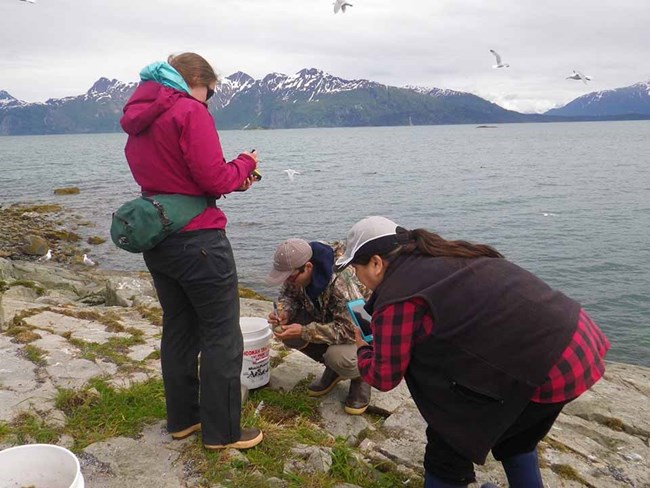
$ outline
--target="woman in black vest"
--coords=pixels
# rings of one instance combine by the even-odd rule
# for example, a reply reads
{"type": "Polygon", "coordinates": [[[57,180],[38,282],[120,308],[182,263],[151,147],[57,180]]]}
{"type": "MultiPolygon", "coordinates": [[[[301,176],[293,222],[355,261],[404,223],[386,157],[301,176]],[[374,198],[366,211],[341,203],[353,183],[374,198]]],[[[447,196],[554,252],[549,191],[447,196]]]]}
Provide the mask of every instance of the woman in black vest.
{"type": "Polygon", "coordinates": [[[372,315],[373,343],[369,346],[357,333],[358,363],[362,379],[383,392],[392,389],[404,378],[418,408],[428,425],[425,459],[425,488],[462,487],[475,480],[473,463],[483,464],[490,450],[503,465],[511,488],[542,488],[543,484],[537,461],[536,445],[548,432],[564,405],[591,387],[604,373],[603,358],[609,347],[609,342],[578,303],[550,287],[534,275],[510,262],[490,246],[460,241],[450,241],[423,229],[409,231],[382,217],[375,216],[361,220],[348,232],[345,255],[335,262],[340,270],[352,264],[360,281],[374,292],[365,309],[372,315]]]}

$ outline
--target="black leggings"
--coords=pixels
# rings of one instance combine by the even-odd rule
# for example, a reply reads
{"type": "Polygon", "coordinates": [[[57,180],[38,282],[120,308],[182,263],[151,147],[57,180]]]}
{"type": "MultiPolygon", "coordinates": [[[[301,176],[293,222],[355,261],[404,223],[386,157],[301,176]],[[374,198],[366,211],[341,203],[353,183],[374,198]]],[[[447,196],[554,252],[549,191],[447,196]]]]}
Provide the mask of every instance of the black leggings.
{"type": "MultiPolygon", "coordinates": [[[[501,436],[492,448],[492,454],[499,462],[515,455],[531,452],[550,430],[562,409],[567,402],[547,404],[530,402],[516,420],[501,436]]],[[[474,465],[471,461],[455,451],[429,426],[427,432],[427,443],[425,455],[425,470],[442,480],[462,486],[475,481],[474,465]]]]}
{"type": "Polygon", "coordinates": [[[243,340],[239,324],[239,305],[237,273],[230,244],[223,230],[212,229],[177,233],[170,236],[153,249],[144,253],[144,259],[153,279],[163,311],[163,331],[161,343],[161,361],[167,410],[167,430],[175,433],[201,421],[203,444],[227,444],[240,439],[241,396],[240,381],[243,352],[243,340]]]}

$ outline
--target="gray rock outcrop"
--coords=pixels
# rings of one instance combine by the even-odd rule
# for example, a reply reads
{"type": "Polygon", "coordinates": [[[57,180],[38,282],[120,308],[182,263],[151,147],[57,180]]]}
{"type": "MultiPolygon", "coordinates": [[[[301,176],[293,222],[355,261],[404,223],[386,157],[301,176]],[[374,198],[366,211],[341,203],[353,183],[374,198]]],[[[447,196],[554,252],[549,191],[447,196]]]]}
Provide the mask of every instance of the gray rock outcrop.
{"type": "MultiPolygon", "coordinates": [[[[65,413],[57,408],[57,392],[62,388],[78,390],[96,377],[108,378],[113,385],[125,386],[160,377],[159,350],[160,328],[142,315],[141,307],[156,309],[155,295],[151,282],[142,276],[83,269],[67,270],[45,263],[25,263],[0,260],[0,277],[5,283],[4,294],[0,293],[0,324],[6,323],[0,334],[0,422],[11,423],[20,413],[34,413],[58,426],[66,422],[65,413]],[[89,353],[88,345],[104,346],[119,343],[119,354],[89,353]],[[85,302],[89,296],[95,297],[94,306],[85,302]]],[[[540,462],[546,486],[556,488],[590,487],[595,488],[650,487],[650,369],[609,362],[605,377],[591,390],[566,407],[548,436],[539,446],[540,462]]],[[[349,381],[340,382],[330,394],[319,400],[319,422],[312,427],[329,439],[342,438],[354,450],[356,462],[366,466],[386,465],[414,481],[407,486],[420,486],[425,445],[425,425],[403,382],[391,392],[372,391],[372,402],[367,415],[348,416],[343,409],[349,381]]],[[[203,486],[200,474],[182,456],[193,447],[191,440],[173,442],[161,420],[144,426],[138,438],[118,436],[88,445],[78,454],[87,486],[106,488],[145,486],[174,487],[203,486]]],[[[272,368],[268,389],[287,393],[322,372],[322,366],[297,351],[288,351],[274,343],[272,368]]],[[[283,464],[283,473],[327,473],[333,462],[333,450],[327,446],[296,444],[283,464]]],[[[507,486],[501,465],[490,457],[486,465],[476,467],[479,482],[491,481],[502,487],[507,486]]],[[[271,310],[270,302],[241,299],[241,316],[265,317],[271,310]]],[[[247,452],[228,454],[235,466],[250,470],[247,452]]],[[[291,486],[283,480],[256,474],[260,486],[291,486]]],[[[75,440],[62,436],[58,443],[71,446],[75,440]]]]}

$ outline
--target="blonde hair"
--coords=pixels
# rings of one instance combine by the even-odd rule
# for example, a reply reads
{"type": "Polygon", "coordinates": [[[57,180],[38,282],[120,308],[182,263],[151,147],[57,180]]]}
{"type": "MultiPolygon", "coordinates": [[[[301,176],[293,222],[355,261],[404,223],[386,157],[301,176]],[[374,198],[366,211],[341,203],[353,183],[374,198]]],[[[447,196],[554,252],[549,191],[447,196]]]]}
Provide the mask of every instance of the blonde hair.
{"type": "Polygon", "coordinates": [[[210,86],[214,82],[219,83],[219,78],[210,64],[201,56],[195,53],[189,52],[176,55],[170,55],[167,61],[171,66],[179,72],[185,81],[190,87],[199,86],[210,86]]]}

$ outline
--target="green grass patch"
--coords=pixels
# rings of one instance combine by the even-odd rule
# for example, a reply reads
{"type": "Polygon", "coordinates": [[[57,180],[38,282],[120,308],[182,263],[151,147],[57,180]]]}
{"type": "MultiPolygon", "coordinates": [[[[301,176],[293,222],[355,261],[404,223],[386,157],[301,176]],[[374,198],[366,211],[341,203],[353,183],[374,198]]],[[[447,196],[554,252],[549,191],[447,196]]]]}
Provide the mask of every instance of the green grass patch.
{"type": "Polygon", "coordinates": [[[34,332],[34,328],[32,326],[22,325],[11,325],[4,333],[6,335],[14,338],[14,342],[21,343],[29,343],[42,337],[34,332]]]}
{"type": "Polygon", "coordinates": [[[569,452],[573,452],[567,446],[560,442],[548,436],[543,439],[543,440],[548,446],[549,447],[557,451],[562,452],[568,453],[569,452]]]}
{"type": "Polygon", "coordinates": [[[281,349],[277,351],[277,354],[270,358],[270,368],[274,368],[278,366],[283,362],[285,357],[289,354],[289,350],[287,349],[281,349]]]}
{"type": "Polygon", "coordinates": [[[302,381],[290,392],[282,392],[264,388],[251,392],[249,403],[253,403],[257,405],[263,400],[265,405],[262,411],[263,416],[272,421],[281,422],[291,418],[300,417],[313,421],[319,420],[320,416],[318,412],[318,407],[320,403],[318,399],[310,397],[306,394],[306,387],[310,380],[307,379],[302,381]]]}
{"type": "Polygon", "coordinates": [[[8,284],[9,287],[21,286],[27,288],[34,290],[38,296],[42,296],[46,293],[46,289],[43,287],[32,281],[26,280],[16,280],[8,284]]]}
{"type": "Polygon", "coordinates": [[[55,443],[59,439],[61,434],[60,430],[47,424],[43,419],[31,413],[24,412],[17,415],[10,424],[0,424],[0,439],[13,445],[19,445],[31,443],[55,443]]]}
{"type": "Polygon", "coordinates": [[[99,358],[112,362],[118,366],[124,366],[133,365],[134,361],[129,358],[126,354],[129,352],[129,348],[133,345],[141,343],[141,340],[133,337],[111,337],[104,343],[87,342],[79,339],[73,338],[69,339],[69,342],[80,350],[80,357],[94,362],[99,358]]]}
{"type": "Polygon", "coordinates": [[[27,359],[33,363],[38,366],[45,366],[47,363],[45,359],[46,351],[34,345],[28,344],[23,349],[23,353],[27,359]]]}
{"type": "Polygon", "coordinates": [[[4,442],[7,437],[11,432],[11,428],[10,428],[9,424],[3,421],[0,421],[0,442],[4,442]]]}
{"type": "Polygon", "coordinates": [[[141,317],[147,320],[152,324],[156,326],[162,326],[162,315],[163,317],[162,309],[158,308],[152,308],[139,305],[134,308],[137,310],[141,317]]]}
{"type": "Polygon", "coordinates": [[[572,466],[564,464],[552,464],[550,469],[564,479],[575,481],[587,486],[591,486],[572,466]]]}
{"type": "Polygon", "coordinates": [[[625,430],[625,425],[623,421],[617,418],[606,417],[601,420],[600,423],[605,426],[615,431],[622,432],[625,430]]]}
{"type": "Polygon", "coordinates": [[[28,309],[21,312],[15,315],[12,320],[10,328],[13,327],[27,327],[32,329],[35,328],[25,322],[25,319],[31,316],[37,315],[38,314],[49,309],[49,307],[42,307],[40,308],[28,309]]]}
{"type": "Polygon", "coordinates": [[[73,449],[78,451],[93,443],[120,436],[135,437],[140,434],[144,424],[166,418],[164,393],[162,379],[156,378],[132,385],[128,388],[113,388],[103,379],[94,379],[89,382],[87,388],[81,391],[60,389],[56,398],[56,407],[62,410],[67,416],[65,432],[74,438],[75,442],[73,449]]]}
{"type": "Polygon", "coordinates": [[[103,313],[91,310],[81,310],[49,309],[50,311],[82,320],[95,321],[101,323],[106,326],[106,330],[109,332],[124,332],[125,328],[121,321],[119,316],[114,312],[110,311],[103,313]]]}
{"type": "Polygon", "coordinates": [[[145,361],[147,360],[151,360],[155,359],[159,360],[160,358],[160,350],[155,350],[149,354],[145,359],[145,361]]]}

